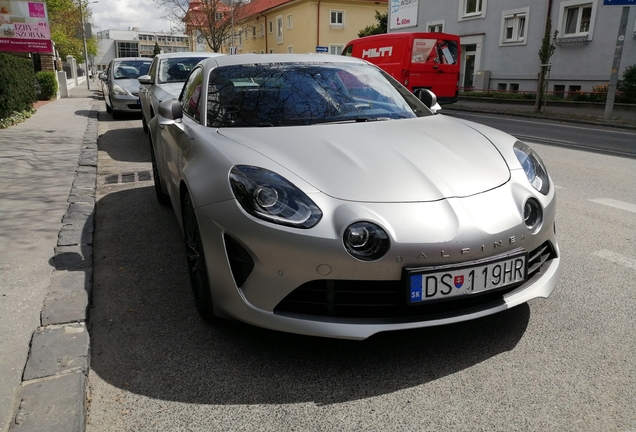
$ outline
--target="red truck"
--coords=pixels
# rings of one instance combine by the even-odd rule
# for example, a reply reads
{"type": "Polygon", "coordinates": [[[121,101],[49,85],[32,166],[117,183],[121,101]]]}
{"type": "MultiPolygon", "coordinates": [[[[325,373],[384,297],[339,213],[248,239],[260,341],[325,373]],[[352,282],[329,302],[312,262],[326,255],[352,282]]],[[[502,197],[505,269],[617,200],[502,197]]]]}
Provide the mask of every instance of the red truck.
{"type": "Polygon", "coordinates": [[[401,32],[369,36],[353,40],[347,44],[342,53],[343,55],[356,57],[364,59],[376,65],[388,73],[415,94],[420,89],[429,89],[435,94],[440,102],[452,103],[457,101],[459,90],[460,60],[460,36],[443,33],[401,32]]]}

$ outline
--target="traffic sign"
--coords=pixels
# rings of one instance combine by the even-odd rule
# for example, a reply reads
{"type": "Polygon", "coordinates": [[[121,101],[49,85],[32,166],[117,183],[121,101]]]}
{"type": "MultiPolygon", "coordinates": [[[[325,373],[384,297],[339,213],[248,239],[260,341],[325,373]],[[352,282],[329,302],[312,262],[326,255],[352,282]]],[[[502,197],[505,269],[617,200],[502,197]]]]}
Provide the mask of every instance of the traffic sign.
{"type": "Polygon", "coordinates": [[[636,0],[603,0],[603,5],[606,6],[636,6],[636,0]]]}
{"type": "Polygon", "coordinates": [[[329,48],[325,46],[316,46],[316,52],[319,53],[325,53],[329,52],[329,48]]]}

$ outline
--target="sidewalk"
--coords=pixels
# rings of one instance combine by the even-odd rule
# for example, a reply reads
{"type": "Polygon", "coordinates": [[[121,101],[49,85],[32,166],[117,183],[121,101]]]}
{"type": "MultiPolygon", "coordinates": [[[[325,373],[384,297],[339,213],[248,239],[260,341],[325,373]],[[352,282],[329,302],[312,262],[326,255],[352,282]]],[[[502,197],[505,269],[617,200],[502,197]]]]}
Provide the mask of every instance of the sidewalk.
{"type": "Polygon", "coordinates": [[[534,113],[534,103],[518,103],[486,98],[464,98],[460,97],[459,101],[453,104],[442,105],[443,110],[451,110],[501,114],[525,117],[540,118],[577,123],[633,129],[636,129],[636,106],[629,110],[617,106],[613,109],[612,120],[604,120],[604,105],[593,106],[585,103],[563,106],[548,102],[544,113],[534,113]]]}
{"type": "Polygon", "coordinates": [[[90,271],[97,156],[97,92],[78,87],[71,90],[71,97],[41,104],[34,115],[22,123],[0,131],[0,265],[0,408],[0,431],[64,431],[83,430],[85,395],[85,374],[88,369],[88,333],[85,326],[91,279],[90,271]]]}

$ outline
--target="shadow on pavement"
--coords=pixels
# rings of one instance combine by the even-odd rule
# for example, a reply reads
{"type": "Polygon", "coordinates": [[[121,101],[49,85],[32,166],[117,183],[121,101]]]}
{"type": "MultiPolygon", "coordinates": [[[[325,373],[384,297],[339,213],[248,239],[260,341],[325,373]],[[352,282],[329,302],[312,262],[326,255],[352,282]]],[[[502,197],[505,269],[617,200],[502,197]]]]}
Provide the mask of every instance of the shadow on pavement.
{"type": "MultiPolygon", "coordinates": [[[[126,128],[111,129],[99,136],[98,140],[99,146],[99,150],[108,153],[109,157],[115,161],[138,162],[150,162],[149,139],[148,135],[143,132],[141,121],[134,123],[134,127],[126,128]]],[[[116,122],[121,120],[112,120],[111,115],[100,111],[99,118],[99,123],[106,123],[110,120],[116,122]]]]}
{"type": "Polygon", "coordinates": [[[112,193],[101,198],[97,204],[94,258],[94,298],[90,327],[92,346],[92,371],[109,384],[127,391],[157,399],[199,404],[279,404],[311,401],[323,405],[372,397],[423,384],[460,371],[514,348],[524,334],[530,318],[530,308],[526,305],[495,315],[470,322],[419,330],[380,334],[361,342],[316,338],[265,330],[234,321],[219,320],[215,325],[207,325],[198,317],[191,295],[182,236],[172,209],[159,205],[155,200],[153,188],[149,186],[112,193]]]}

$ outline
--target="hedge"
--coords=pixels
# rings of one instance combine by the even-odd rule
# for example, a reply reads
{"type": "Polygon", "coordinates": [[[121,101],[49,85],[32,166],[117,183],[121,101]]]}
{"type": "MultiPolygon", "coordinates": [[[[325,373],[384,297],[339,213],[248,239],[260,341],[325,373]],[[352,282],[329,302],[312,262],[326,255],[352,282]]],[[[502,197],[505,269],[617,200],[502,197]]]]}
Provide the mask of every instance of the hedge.
{"type": "Polygon", "coordinates": [[[49,100],[57,95],[58,88],[58,84],[56,78],[55,72],[49,71],[41,71],[36,73],[36,78],[40,85],[41,91],[39,98],[41,100],[49,100]]]}
{"type": "Polygon", "coordinates": [[[35,76],[31,59],[8,54],[4,54],[0,53],[0,93],[0,120],[10,117],[16,113],[32,110],[32,104],[37,100],[35,90],[35,76]]]}

